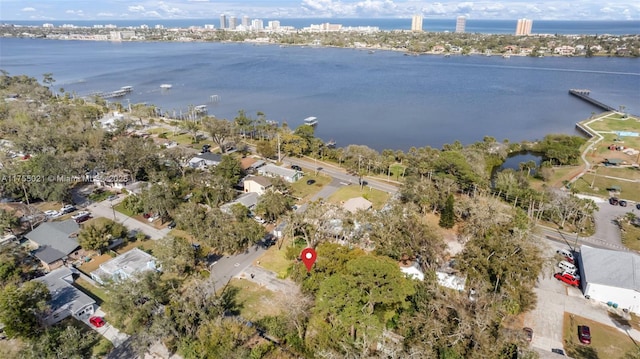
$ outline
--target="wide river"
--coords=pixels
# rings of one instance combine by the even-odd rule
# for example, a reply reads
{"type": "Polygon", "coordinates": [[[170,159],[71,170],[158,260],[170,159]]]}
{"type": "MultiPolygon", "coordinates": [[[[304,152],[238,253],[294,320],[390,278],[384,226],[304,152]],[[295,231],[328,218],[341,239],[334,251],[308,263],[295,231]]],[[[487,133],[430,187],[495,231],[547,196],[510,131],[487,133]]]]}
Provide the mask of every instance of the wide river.
{"type": "Polygon", "coordinates": [[[538,139],[549,133],[575,133],[575,123],[602,111],[568,94],[570,88],[590,89],[592,97],[616,108],[622,105],[631,113],[640,114],[640,59],[620,58],[512,57],[507,59],[497,56],[405,56],[400,52],[306,47],[280,47],[276,45],[201,43],[129,43],[62,41],[34,39],[1,39],[0,44],[0,68],[13,75],[24,74],[41,79],[44,73],[53,73],[56,86],[83,96],[96,91],[112,91],[124,86],[134,86],[134,91],[122,100],[124,105],[143,102],[153,104],[170,113],[184,111],[191,105],[207,105],[210,114],[222,118],[232,119],[240,108],[253,116],[260,110],[270,119],[297,127],[307,116],[316,116],[319,122],[316,134],[325,140],[334,139],[340,147],[349,144],[364,144],[379,150],[429,146],[438,147],[456,140],[466,143],[482,140],[485,135],[513,141],[538,139]],[[160,84],[173,84],[171,90],[161,90],[160,84]],[[218,95],[220,102],[210,103],[211,95],[218,95]]]}

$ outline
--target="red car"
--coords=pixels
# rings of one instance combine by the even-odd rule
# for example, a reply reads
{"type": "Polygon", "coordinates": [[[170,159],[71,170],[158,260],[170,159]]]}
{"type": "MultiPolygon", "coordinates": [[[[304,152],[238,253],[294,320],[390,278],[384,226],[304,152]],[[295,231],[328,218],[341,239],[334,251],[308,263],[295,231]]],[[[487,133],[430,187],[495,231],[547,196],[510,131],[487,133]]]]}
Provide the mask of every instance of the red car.
{"type": "Polygon", "coordinates": [[[583,325],[578,327],[578,334],[580,342],[584,344],[590,344],[591,342],[590,329],[588,326],[583,325]]]}
{"type": "Polygon", "coordinates": [[[568,273],[557,273],[553,276],[557,279],[567,284],[577,287],[580,285],[580,281],[577,279],[572,275],[568,273]]]}
{"type": "Polygon", "coordinates": [[[94,316],[89,318],[89,322],[94,326],[98,328],[104,326],[105,322],[103,318],[96,316],[94,316]]]}

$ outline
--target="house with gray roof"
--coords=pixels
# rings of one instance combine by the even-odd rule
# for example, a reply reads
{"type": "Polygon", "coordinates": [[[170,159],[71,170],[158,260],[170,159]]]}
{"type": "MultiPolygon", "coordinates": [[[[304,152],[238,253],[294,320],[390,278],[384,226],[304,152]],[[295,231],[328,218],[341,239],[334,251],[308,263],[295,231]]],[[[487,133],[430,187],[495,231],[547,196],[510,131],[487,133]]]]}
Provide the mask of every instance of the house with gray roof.
{"type": "Polygon", "coordinates": [[[63,266],[42,277],[34,279],[34,280],[45,284],[49,290],[51,295],[51,299],[48,303],[50,307],[49,311],[43,319],[46,325],[52,325],[70,316],[80,320],[85,319],[93,314],[97,306],[95,301],[85,293],[73,286],[74,280],[74,274],[80,274],[77,270],[63,266]]]}
{"type": "Polygon", "coordinates": [[[611,303],[618,307],[640,315],[640,256],[632,252],[626,252],[595,248],[583,244],[580,251],[580,259],[578,263],[580,271],[584,296],[605,303],[611,303]]]}
{"type": "Polygon", "coordinates": [[[189,166],[196,169],[205,169],[209,167],[215,167],[220,163],[222,159],[222,155],[220,154],[209,152],[203,152],[205,153],[200,153],[189,160],[188,165],[189,166]]]}
{"type": "Polygon", "coordinates": [[[233,206],[236,204],[241,204],[247,208],[251,211],[254,209],[258,202],[260,195],[255,192],[249,192],[241,195],[233,201],[224,204],[219,208],[224,212],[230,214],[232,213],[231,208],[233,206]]]}
{"type": "Polygon", "coordinates": [[[303,176],[302,172],[272,164],[267,164],[257,169],[258,173],[263,176],[268,177],[281,177],[286,181],[292,183],[297,181],[303,176]]]}
{"type": "Polygon", "coordinates": [[[133,249],[110,260],[100,265],[99,268],[90,273],[92,279],[101,284],[104,284],[111,281],[119,281],[133,278],[140,273],[150,270],[157,270],[156,263],[156,258],[145,252],[137,248],[133,249]]]}
{"type": "Polygon", "coordinates": [[[34,254],[49,271],[62,265],[62,260],[71,253],[75,251],[80,247],[77,238],[80,228],[78,224],[73,220],[67,220],[59,222],[45,222],[32,231],[24,235],[33,245],[37,247],[34,254]]]}

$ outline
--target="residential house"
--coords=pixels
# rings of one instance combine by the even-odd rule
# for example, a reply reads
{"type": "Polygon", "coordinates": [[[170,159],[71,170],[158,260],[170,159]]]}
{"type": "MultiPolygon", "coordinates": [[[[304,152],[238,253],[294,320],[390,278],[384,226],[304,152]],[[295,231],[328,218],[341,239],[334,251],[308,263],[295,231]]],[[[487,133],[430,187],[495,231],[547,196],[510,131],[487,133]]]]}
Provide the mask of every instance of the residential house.
{"type": "Polygon", "coordinates": [[[360,210],[367,210],[371,209],[373,204],[369,201],[362,197],[355,197],[357,198],[352,198],[344,202],[343,207],[345,209],[352,213],[355,213],[360,210]]]}
{"type": "Polygon", "coordinates": [[[128,193],[136,195],[141,195],[142,191],[151,187],[151,184],[147,182],[143,181],[136,181],[125,186],[124,188],[128,193]]]}
{"type": "Polygon", "coordinates": [[[118,112],[117,110],[112,113],[107,114],[98,120],[98,125],[99,123],[101,128],[109,132],[113,132],[117,129],[118,123],[124,120],[124,115],[118,112]]]}
{"type": "Polygon", "coordinates": [[[248,192],[241,195],[233,201],[223,204],[220,208],[224,213],[230,214],[232,213],[231,208],[236,204],[241,204],[247,208],[251,211],[254,209],[258,202],[259,194],[254,192],[248,192]]]}
{"type": "Polygon", "coordinates": [[[263,176],[270,177],[281,177],[286,181],[292,183],[297,181],[303,176],[302,172],[287,168],[274,165],[275,164],[267,164],[257,169],[258,173],[263,176]]]}
{"type": "Polygon", "coordinates": [[[220,163],[223,155],[209,152],[203,152],[205,153],[200,153],[189,160],[188,165],[189,166],[196,169],[206,169],[209,167],[215,167],[220,163]]]}
{"type": "Polygon", "coordinates": [[[152,270],[157,270],[156,263],[156,258],[145,252],[137,248],[131,250],[108,261],[100,265],[99,268],[90,273],[92,279],[101,284],[104,284],[110,281],[118,281],[130,279],[145,271],[152,270]]]}
{"type": "Polygon", "coordinates": [[[564,46],[556,47],[554,50],[555,53],[564,56],[570,56],[574,54],[575,52],[575,48],[571,46],[563,45],[564,46]]]}
{"type": "Polygon", "coordinates": [[[100,187],[109,187],[115,189],[120,190],[124,188],[132,182],[132,176],[128,171],[124,170],[115,170],[113,171],[97,173],[93,178],[94,184],[100,187]]]}
{"type": "Polygon", "coordinates": [[[68,255],[77,250],[79,247],[77,236],[80,229],[78,224],[72,219],[60,222],[47,222],[43,223],[35,229],[24,236],[37,248],[34,254],[49,271],[61,266],[68,255]]]}
{"type": "Polygon", "coordinates": [[[48,302],[50,310],[43,319],[46,325],[52,325],[70,316],[80,320],[85,319],[93,314],[96,308],[96,301],[74,286],[74,275],[80,275],[77,270],[63,266],[53,271],[42,277],[34,279],[34,280],[45,284],[49,290],[52,299],[48,302]]]}
{"type": "Polygon", "coordinates": [[[245,192],[253,192],[259,195],[263,195],[268,189],[272,187],[271,179],[261,176],[250,176],[245,179],[243,183],[243,187],[245,192]]]}

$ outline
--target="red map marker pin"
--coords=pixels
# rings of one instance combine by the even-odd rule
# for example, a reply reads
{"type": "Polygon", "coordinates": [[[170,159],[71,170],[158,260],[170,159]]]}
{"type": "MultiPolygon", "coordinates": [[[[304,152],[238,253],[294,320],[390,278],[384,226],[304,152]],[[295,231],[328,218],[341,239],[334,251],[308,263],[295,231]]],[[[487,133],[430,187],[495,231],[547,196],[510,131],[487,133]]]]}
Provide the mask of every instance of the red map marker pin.
{"type": "Polygon", "coordinates": [[[301,258],[304,264],[307,268],[308,272],[310,271],[315,261],[316,261],[317,255],[314,249],[310,248],[306,248],[302,250],[301,254],[301,258]]]}

